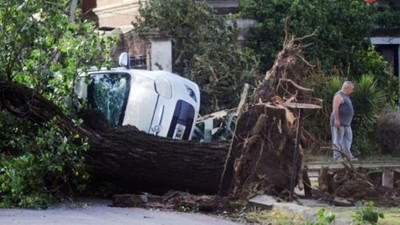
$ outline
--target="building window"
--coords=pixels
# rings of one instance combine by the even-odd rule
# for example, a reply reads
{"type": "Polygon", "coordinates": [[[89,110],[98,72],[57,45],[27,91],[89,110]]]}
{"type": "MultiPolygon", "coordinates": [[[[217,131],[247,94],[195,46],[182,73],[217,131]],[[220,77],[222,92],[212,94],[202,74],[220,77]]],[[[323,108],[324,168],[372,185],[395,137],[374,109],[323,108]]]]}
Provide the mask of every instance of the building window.
{"type": "Polygon", "coordinates": [[[145,70],[147,69],[146,60],[146,55],[142,55],[144,54],[140,55],[136,55],[132,57],[131,57],[130,61],[131,59],[131,64],[133,69],[140,69],[145,70]]]}
{"type": "Polygon", "coordinates": [[[385,61],[387,61],[390,67],[390,72],[399,77],[399,45],[376,45],[376,50],[382,54],[384,58],[385,61]]]}

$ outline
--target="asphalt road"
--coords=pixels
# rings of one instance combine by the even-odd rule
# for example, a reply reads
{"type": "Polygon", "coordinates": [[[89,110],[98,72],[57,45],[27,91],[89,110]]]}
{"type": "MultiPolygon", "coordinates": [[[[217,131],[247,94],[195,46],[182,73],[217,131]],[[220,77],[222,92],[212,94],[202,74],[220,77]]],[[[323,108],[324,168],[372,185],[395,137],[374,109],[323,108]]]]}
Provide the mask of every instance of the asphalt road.
{"type": "Polygon", "coordinates": [[[220,219],[197,213],[185,213],[155,210],[151,210],[139,208],[126,208],[110,207],[111,201],[105,200],[87,200],[71,204],[66,204],[60,205],[44,210],[20,209],[0,209],[0,225],[70,225],[201,225],[205,224],[210,225],[236,225],[240,224],[231,221],[220,219]]]}

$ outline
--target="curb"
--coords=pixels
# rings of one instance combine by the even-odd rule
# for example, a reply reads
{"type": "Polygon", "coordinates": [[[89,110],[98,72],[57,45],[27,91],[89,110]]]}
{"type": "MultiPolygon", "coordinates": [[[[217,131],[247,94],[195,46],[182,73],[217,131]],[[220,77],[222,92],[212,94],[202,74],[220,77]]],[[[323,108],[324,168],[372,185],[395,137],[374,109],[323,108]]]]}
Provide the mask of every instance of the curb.
{"type": "MultiPolygon", "coordinates": [[[[301,199],[300,202],[278,202],[273,196],[263,195],[257,195],[249,200],[250,203],[268,210],[277,209],[283,212],[287,215],[297,215],[302,217],[305,221],[310,222],[318,222],[318,213],[319,209],[314,208],[310,206],[302,205],[301,199]]],[[[351,220],[346,218],[336,218],[333,224],[351,224],[351,220]]],[[[315,204],[315,207],[331,207],[328,205],[314,200],[315,204]]],[[[314,204],[313,203],[308,203],[303,202],[303,204],[314,204]]]]}

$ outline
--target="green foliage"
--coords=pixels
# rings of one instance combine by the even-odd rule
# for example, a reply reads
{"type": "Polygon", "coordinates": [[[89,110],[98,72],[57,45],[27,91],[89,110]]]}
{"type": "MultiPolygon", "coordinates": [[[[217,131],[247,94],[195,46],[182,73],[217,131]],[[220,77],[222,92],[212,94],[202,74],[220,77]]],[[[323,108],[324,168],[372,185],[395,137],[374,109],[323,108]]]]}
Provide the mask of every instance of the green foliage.
{"type": "MultiPolygon", "coordinates": [[[[67,0],[53,1],[47,1],[26,0],[24,1],[0,1],[0,80],[7,80],[21,83],[36,90],[46,98],[61,107],[65,115],[74,117],[73,111],[75,108],[70,106],[76,97],[74,93],[74,84],[79,71],[91,65],[110,65],[109,57],[116,38],[112,37],[100,37],[96,31],[93,23],[82,21],[79,8],[75,13],[75,21],[69,14],[71,1],[67,0]]],[[[87,141],[74,134],[67,134],[58,129],[54,120],[39,126],[26,121],[20,121],[0,108],[0,206],[45,207],[60,194],[68,194],[72,192],[82,190],[88,177],[83,164],[84,160],[82,153],[89,148],[87,141]]],[[[77,120],[78,127],[81,122],[77,120]]]]}
{"type": "Polygon", "coordinates": [[[360,77],[366,74],[371,74],[376,82],[375,87],[383,91],[385,95],[387,105],[394,106],[399,98],[399,85],[398,78],[389,71],[387,62],[383,58],[381,54],[375,51],[374,47],[370,47],[365,51],[357,51],[355,55],[355,59],[353,62],[353,69],[360,72],[361,76],[357,76],[350,76],[349,80],[350,79],[359,80],[360,77]]]}
{"type": "Polygon", "coordinates": [[[400,139],[398,138],[400,135],[400,113],[398,109],[393,109],[387,108],[381,112],[378,121],[378,134],[377,141],[383,148],[386,153],[390,153],[394,155],[400,155],[400,139]]]}
{"type": "Polygon", "coordinates": [[[367,223],[373,225],[379,224],[378,223],[379,218],[384,218],[384,214],[381,212],[379,208],[374,207],[374,202],[370,201],[368,204],[363,206],[361,202],[357,202],[356,206],[358,210],[355,213],[353,217],[352,216],[353,220],[356,224],[365,224],[367,223]]]}
{"type": "Polygon", "coordinates": [[[318,220],[318,222],[307,223],[307,224],[312,225],[325,225],[334,223],[336,216],[330,212],[328,213],[324,210],[326,209],[320,209],[317,214],[318,220]]]}
{"type": "Polygon", "coordinates": [[[137,18],[137,23],[133,24],[136,30],[140,35],[144,36],[155,31],[167,36],[171,36],[173,45],[173,58],[174,62],[173,71],[186,77],[194,81],[206,91],[210,93],[208,101],[212,103],[202,105],[202,112],[205,113],[222,109],[236,107],[239,100],[244,83],[249,83],[254,86],[257,82],[257,73],[258,61],[250,49],[242,49],[237,43],[237,35],[234,29],[221,17],[215,14],[214,10],[207,3],[191,0],[155,0],[146,4],[142,4],[139,10],[141,16],[137,18]]]}
{"type": "MultiPolygon", "coordinates": [[[[330,115],[331,111],[332,99],[333,94],[338,90],[335,86],[329,85],[333,77],[324,76],[320,74],[312,74],[304,78],[302,82],[308,86],[306,87],[312,88],[316,94],[314,95],[323,100],[322,109],[316,110],[303,110],[303,118],[302,120],[304,128],[307,132],[303,134],[312,136],[314,140],[330,140],[330,128],[328,119],[330,115]]],[[[322,144],[316,141],[308,145],[308,149],[313,151],[315,154],[320,148],[322,144]]]]}
{"type": "Polygon", "coordinates": [[[334,222],[335,220],[335,215],[331,213],[329,213],[327,214],[324,209],[320,209],[322,210],[319,210],[318,215],[318,221],[319,219],[320,223],[325,224],[327,224],[325,223],[330,224],[334,222]]]}
{"type": "MultiPolygon", "coordinates": [[[[0,78],[22,83],[30,87],[34,88],[47,98],[67,110],[69,106],[65,105],[65,98],[74,99],[73,86],[79,69],[89,65],[97,65],[110,63],[99,58],[100,53],[104,56],[110,55],[115,37],[111,36],[102,38],[95,31],[94,23],[77,20],[71,21],[66,13],[69,9],[70,1],[64,0],[53,3],[42,1],[29,0],[25,1],[1,1],[0,6],[0,46],[1,50],[0,67],[0,78]]],[[[81,17],[79,9],[76,14],[77,19],[81,17]]]]}
{"type": "Polygon", "coordinates": [[[377,17],[376,22],[377,25],[382,28],[396,28],[400,27],[400,2],[396,0],[390,0],[392,1],[387,1],[386,7],[382,10],[381,9],[377,17]]]}
{"type": "Polygon", "coordinates": [[[0,115],[0,125],[9,129],[0,129],[0,181],[1,185],[0,192],[0,207],[15,206],[24,207],[43,208],[47,207],[59,195],[82,191],[85,187],[85,182],[88,178],[88,174],[85,170],[84,159],[82,153],[89,148],[87,140],[82,139],[77,135],[66,135],[58,129],[54,121],[47,123],[44,127],[40,127],[32,123],[19,120],[13,116],[1,110],[0,115]]]}
{"type": "Polygon", "coordinates": [[[344,81],[339,78],[341,77],[333,76],[335,77],[331,77],[330,82],[327,88],[325,89],[327,90],[325,95],[324,96],[330,99],[328,100],[327,98],[326,103],[327,103],[326,106],[330,106],[330,110],[328,111],[332,111],[333,97],[334,96],[336,92],[340,90],[344,81]]]}
{"type": "Polygon", "coordinates": [[[338,0],[334,1],[320,0],[303,1],[283,0],[279,1],[273,0],[247,0],[241,2],[241,6],[242,10],[239,16],[257,20],[259,24],[255,29],[254,39],[252,46],[255,51],[262,56],[263,69],[267,69],[271,67],[275,55],[281,48],[284,38],[284,34],[286,18],[289,17],[290,21],[289,33],[299,37],[310,34],[317,30],[317,36],[309,41],[313,43],[307,51],[310,62],[314,63],[320,60],[324,69],[329,69],[335,66],[339,68],[348,68],[352,63],[353,56],[354,52],[365,47],[366,43],[365,36],[373,27],[373,21],[375,13],[374,7],[359,1],[353,0],[338,0]]]}
{"type": "Polygon", "coordinates": [[[376,128],[377,123],[378,115],[385,103],[385,96],[383,91],[377,88],[377,83],[372,75],[364,75],[355,85],[355,87],[352,98],[352,101],[354,109],[354,116],[352,124],[353,131],[355,138],[353,146],[353,152],[358,153],[364,156],[369,154],[371,150],[375,148],[374,139],[376,128]]]}
{"type": "Polygon", "coordinates": [[[261,56],[261,67],[263,71],[267,71],[273,64],[276,55],[281,50],[285,35],[284,30],[285,20],[287,12],[290,7],[292,1],[290,0],[276,1],[266,0],[247,0],[243,1],[240,1],[241,11],[236,17],[254,19],[259,23],[253,31],[254,34],[250,46],[255,52],[255,53],[261,56]]]}

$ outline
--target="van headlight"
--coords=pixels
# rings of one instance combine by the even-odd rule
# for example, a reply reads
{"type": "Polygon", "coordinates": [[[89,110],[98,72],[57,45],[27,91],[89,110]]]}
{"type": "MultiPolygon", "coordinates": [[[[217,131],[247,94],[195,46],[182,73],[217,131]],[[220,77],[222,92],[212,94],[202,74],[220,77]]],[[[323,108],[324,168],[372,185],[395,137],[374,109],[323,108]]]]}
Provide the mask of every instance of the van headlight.
{"type": "Polygon", "coordinates": [[[157,93],[162,96],[168,99],[170,99],[172,96],[172,87],[169,81],[165,78],[161,76],[157,76],[155,80],[155,88],[157,93]]]}
{"type": "Polygon", "coordinates": [[[196,102],[197,102],[197,99],[195,93],[191,88],[186,85],[185,86],[187,90],[187,94],[196,102]]]}

